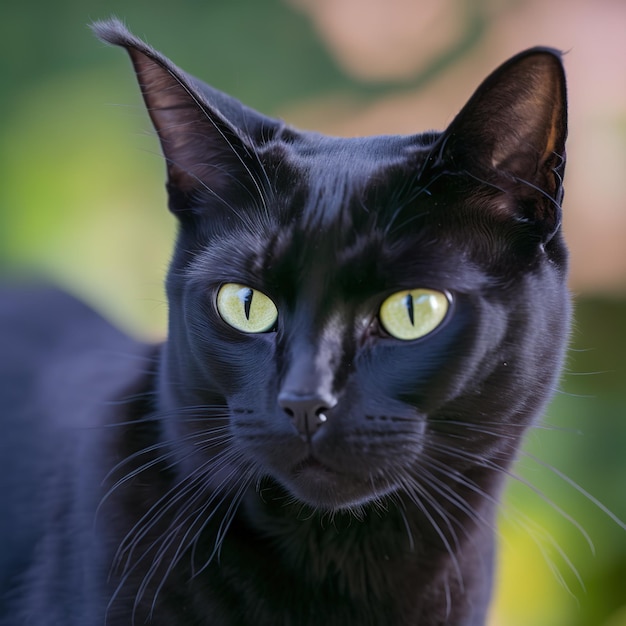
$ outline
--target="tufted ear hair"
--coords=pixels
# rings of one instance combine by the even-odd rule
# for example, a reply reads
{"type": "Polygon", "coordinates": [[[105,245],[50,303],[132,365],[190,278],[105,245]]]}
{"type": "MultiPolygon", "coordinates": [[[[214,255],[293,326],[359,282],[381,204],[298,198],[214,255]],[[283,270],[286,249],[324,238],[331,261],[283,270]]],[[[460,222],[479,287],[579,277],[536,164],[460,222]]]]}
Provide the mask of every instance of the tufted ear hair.
{"type": "Polygon", "coordinates": [[[118,19],[93,23],[92,29],[101,40],[125,48],[130,55],[147,109],[159,138],[167,166],[170,209],[178,215],[188,209],[198,192],[207,192],[220,199],[227,188],[237,184],[253,183],[255,158],[253,147],[256,143],[270,139],[280,124],[277,120],[266,117],[244,106],[240,102],[205,84],[182,71],[164,56],[130,33],[118,19]]]}

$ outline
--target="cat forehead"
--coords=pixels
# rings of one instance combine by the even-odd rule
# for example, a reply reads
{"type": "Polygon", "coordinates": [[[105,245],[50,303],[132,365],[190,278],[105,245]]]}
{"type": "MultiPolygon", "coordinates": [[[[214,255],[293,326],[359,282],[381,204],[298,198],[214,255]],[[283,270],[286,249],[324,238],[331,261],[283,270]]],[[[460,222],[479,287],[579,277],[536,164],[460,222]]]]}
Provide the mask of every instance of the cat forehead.
{"type": "MultiPolygon", "coordinates": [[[[378,293],[392,286],[411,288],[417,283],[435,287],[445,284],[451,288],[450,277],[453,266],[457,266],[463,251],[453,249],[428,226],[405,231],[400,223],[395,236],[390,231],[389,224],[376,219],[375,213],[358,206],[322,221],[308,213],[298,220],[280,222],[267,220],[248,226],[242,223],[207,242],[188,268],[187,276],[197,285],[238,282],[285,296],[303,291],[323,298],[337,292],[343,297],[350,293],[378,293]]],[[[463,279],[465,286],[471,282],[464,272],[463,279]]],[[[465,263],[464,267],[469,271],[471,263],[465,263]]]]}
{"type": "Polygon", "coordinates": [[[300,223],[308,230],[315,228],[331,228],[336,234],[338,226],[358,228],[358,223],[363,221],[364,213],[381,213],[387,208],[394,210],[393,201],[401,188],[406,189],[418,182],[419,165],[428,155],[433,136],[377,136],[350,138],[341,138],[289,130],[286,141],[281,137],[268,151],[268,163],[272,163],[277,175],[274,188],[277,204],[283,207],[287,214],[278,216],[288,223],[300,223]]]}
{"type": "MultiPolygon", "coordinates": [[[[281,159],[285,158],[293,166],[320,177],[329,179],[336,178],[365,182],[373,175],[399,165],[406,165],[425,152],[432,142],[432,135],[399,136],[387,135],[348,138],[331,136],[308,132],[299,132],[289,128],[287,132],[288,141],[279,141],[285,150],[280,152],[281,159]]],[[[309,183],[313,180],[310,176],[309,183]]]]}
{"type": "MultiPolygon", "coordinates": [[[[297,257],[302,265],[363,265],[363,260],[379,259],[390,240],[399,234],[408,246],[407,231],[401,226],[405,218],[399,209],[409,207],[412,226],[417,224],[413,200],[415,187],[419,187],[419,165],[428,155],[433,136],[374,136],[359,138],[341,138],[288,129],[259,149],[265,175],[272,183],[260,203],[239,207],[234,215],[226,210],[226,218],[213,221],[215,228],[204,253],[202,265],[227,267],[231,271],[246,266],[251,274],[256,274],[276,260],[288,259],[291,264],[297,257]]],[[[412,235],[421,238],[419,232],[412,228],[412,235]]]]}
{"type": "Polygon", "coordinates": [[[371,284],[374,289],[385,288],[390,281],[410,286],[417,276],[431,277],[433,287],[440,283],[439,274],[449,273],[450,265],[463,251],[450,248],[452,234],[443,229],[438,217],[454,208],[454,199],[435,196],[428,190],[428,176],[419,177],[422,167],[439,135],[435,133],[411,136],[374,136],[359,138],[340,138],[287,129],[258,147],[259,161],[265,169],[264,176],[271,182],[260,201],[227,209],[220,219],[208,215],[208,221],[214,225],[201,253],[195,260],[192,273],[199,282],[235,281],[259,285],[276,280],[277,284],[294,283],[362,282],[371,284]]]}

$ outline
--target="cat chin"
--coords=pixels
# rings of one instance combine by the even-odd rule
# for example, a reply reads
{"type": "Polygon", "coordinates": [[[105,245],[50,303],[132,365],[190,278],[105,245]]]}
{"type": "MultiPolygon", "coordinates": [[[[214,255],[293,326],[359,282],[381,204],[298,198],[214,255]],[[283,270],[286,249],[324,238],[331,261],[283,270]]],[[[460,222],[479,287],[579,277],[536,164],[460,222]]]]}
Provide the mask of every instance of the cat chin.
{"type": "Polygon", "coordinates": [[[328,512],[344,512],[353,511],[374,503],[396,491],[396,487],[387,480],[376,480],[370,477],[364,478],[336,470],[311,457],[295,466],[288,476],[277,478],[278,482],[287,493],[289,498],[297,502],[308,506],[317,511],[328,512]]]}

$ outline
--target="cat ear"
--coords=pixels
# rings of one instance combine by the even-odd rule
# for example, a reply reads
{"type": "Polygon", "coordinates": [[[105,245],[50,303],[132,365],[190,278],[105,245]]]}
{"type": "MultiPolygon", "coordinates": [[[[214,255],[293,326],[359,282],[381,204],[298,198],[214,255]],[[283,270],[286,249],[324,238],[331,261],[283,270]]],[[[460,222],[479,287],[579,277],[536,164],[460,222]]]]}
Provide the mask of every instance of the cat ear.
{"type": "Polygon", "coordinates": [[[448,168],[451,164],[455,171],[464,171],[495,186],[507,188],[515,196],[534,200],[527,202],[507,203],[506,211],[523,211],[519,217],[539,223],[546,229],[553,232],[560,224],[560,202],[562,198],[562,180],[565,162],[565,143],[567,132],[566,91],[565,78],[560,52],[547,48],[533,48],[517,55],[494,71],[479,87],[445,132],[440,143],[443,158],[448,168]]]}
{"type": "Polygon", "coordinates": [[[279,123],[247,108],[237,101],[186,74],[166,58],[129,32],[119,20],[111,20],[93,23],[92,29],[101,40],[124,47],[130,55],[147,109],[158,135],[167,165],[170,208],[176,214],[188,209],[190,200],[200,191],[206,191],[219,200],[224,198],[224,191],[236,181],[240,186],[248,184],[258,189],[253,172],[255,161],[253,147],[255,140],[269,139],[279,123]]]}

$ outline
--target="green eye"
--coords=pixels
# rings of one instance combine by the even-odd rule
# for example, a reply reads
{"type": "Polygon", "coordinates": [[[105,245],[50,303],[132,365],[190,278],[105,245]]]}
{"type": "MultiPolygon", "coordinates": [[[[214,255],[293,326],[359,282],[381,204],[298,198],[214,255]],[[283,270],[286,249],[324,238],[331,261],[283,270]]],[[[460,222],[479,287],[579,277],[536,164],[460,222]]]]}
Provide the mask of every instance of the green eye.
{"type": "Polygon", "coordinates": [[[413,340],[425,336],[439,326],[444,319],[449,307],[449,301],[445,293],[427,289],[414,289],[395,293],[386,299],[381,306],[379,314],[380,321],[385,330],[395,338],[403,340],[413,340]]]}
{"type": "Polygon", "coordinates": [[[275,325],[278,315],[277,308],[270,298],[263,293],[247,286],[234,283],[225,283],[219,290],[217,296],[217,309],[222,318],[230,325],[240,331],[247,333],[262,333],[271,330],[275,325]]]}

